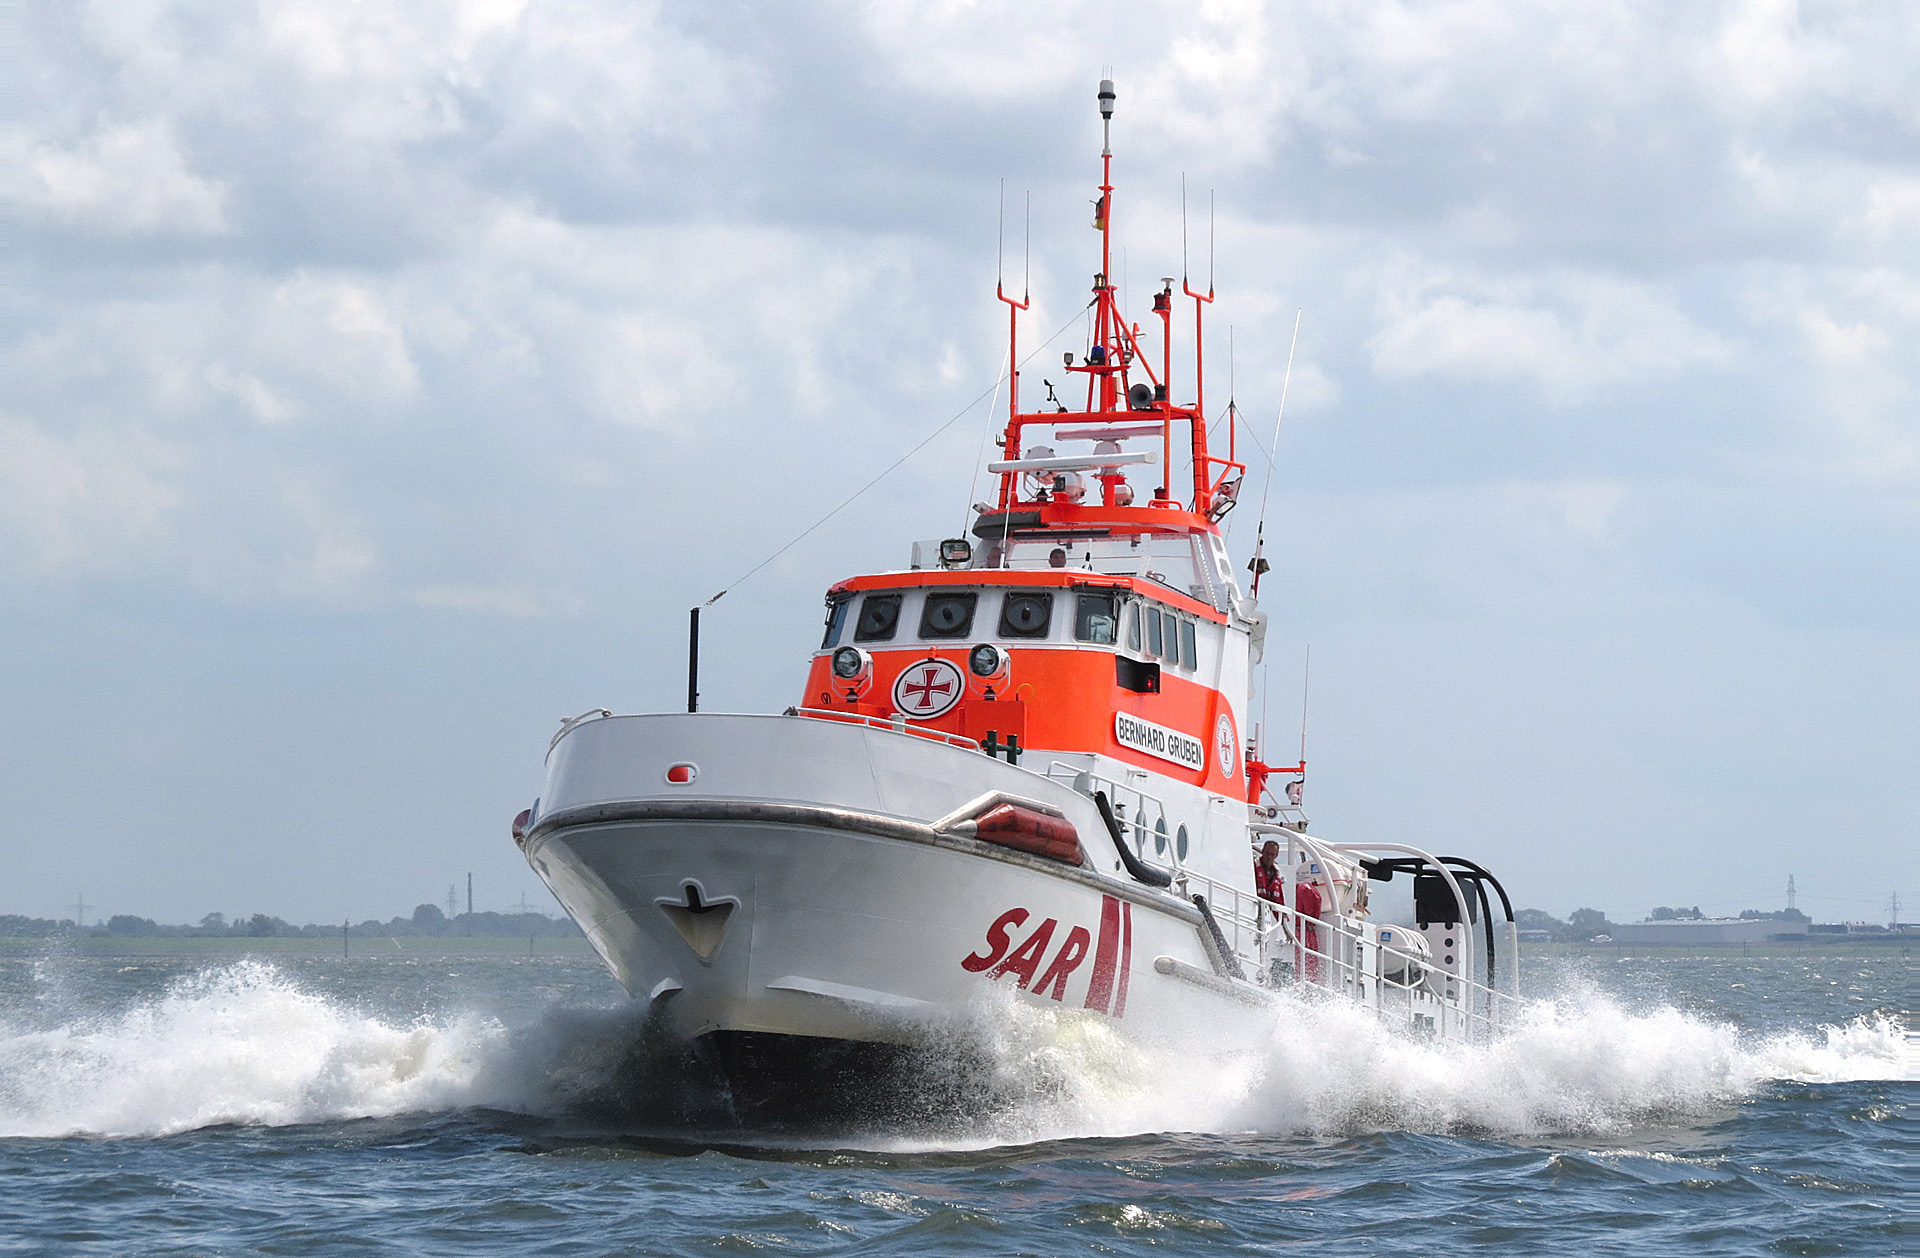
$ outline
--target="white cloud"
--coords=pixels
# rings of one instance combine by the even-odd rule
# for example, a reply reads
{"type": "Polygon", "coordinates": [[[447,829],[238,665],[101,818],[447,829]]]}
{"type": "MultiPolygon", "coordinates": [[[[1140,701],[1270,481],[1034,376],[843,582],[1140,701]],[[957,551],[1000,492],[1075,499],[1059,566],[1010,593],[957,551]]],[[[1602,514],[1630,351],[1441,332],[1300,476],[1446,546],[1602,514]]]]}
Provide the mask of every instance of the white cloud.
{"type": "Polygon", "coordinates": [[[1920,178],[1895,174],[1885,174],[1869,179],[1865,192],[1865,204],[1858,220],[1860,226],[1871,239],[1890,243],[1903,237],[1920,242],[1920,178]]]}
{"type": "Polygon", "coordinates": [[[1604,386],[1655,380],[1725,361],[1731,352],[1727,342],[1680,311],[1671,296],[1647,285],[1576,271],[1513,279],[1418,272],[1389,277],[1383,287],[1384,325],[1369,341],[1374,370],[1390,376],[1439,376],[1470,380],[1520,380],[1532,382],[1556,405],[1569,405],[1593,398],[1604,386]]]}
{"type": "Polygon", "coordinates": [[[400,315],[387,291],[391,282],[377,284],[301,271],[276,288],[262,309],[259,345],[283,372],[311,374],[352,399],[404,399],[419,388],[419,374],[400,315]]]}
{"type": "Polygon", "coordinates": [[[95,433],[62,439],[19,419],[0,417],[0,540],[0,553],[17,572],[61,574],[118,567],[131,558],[151,553],[168,539],[168,515],[181,502],[178,491],[157,475],[151,463],[165,460],[168,452],[146,445],[144,460],[133,456],[122,442],[108,433],[95,433]]]}
{"type": "Polygon", "coordinates": [[[233,371],[220,361],[206,367],[206,381],[211,390],[234,397],[259,421],[266,424],[284,423],[297,414],[297,408],[268,387],[256,374],[233,371]]]}
{"type": "Polygon", "coordinates": [[[1825,309],[1816,307],[1803,310],[1799,318],[1817,357],[1826,364],[1856,363],[1876,355],[1888,347],[1890,338],[1884,329],[1864,321],[1842,324],[1825,309]]]}
{"type": "Polygon", "coordinates": [[[165,232],[207,236],[225,231],[226,185],[190,172],[170,122],[158,118],[132,125],[103,124],[70,148],[36,142],[25,162],[13,168],[9,197],[31,212],[118,235],[136,235],[165,232]]]}

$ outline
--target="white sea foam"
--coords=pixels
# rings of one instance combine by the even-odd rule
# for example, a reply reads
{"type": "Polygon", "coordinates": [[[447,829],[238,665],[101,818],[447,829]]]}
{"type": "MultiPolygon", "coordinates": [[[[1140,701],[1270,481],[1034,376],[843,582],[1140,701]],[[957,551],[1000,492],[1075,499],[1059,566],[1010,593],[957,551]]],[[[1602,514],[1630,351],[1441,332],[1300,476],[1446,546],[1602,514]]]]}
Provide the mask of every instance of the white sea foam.
{"type": "Polygon", "coordinates": [[[277,1125],[375,1116],[464,1105],[507,1040],[503,1026],[487,1018],[398,1024],[359,1014],[301,988],[273,966],[248,960],[176,980],[162,996],[133,1006],[115,1017],[23,1033],[0,1029],[0,1136],[51,1136],[75,1133],[160,1135],[223,1123],[277,1125]]]}
{"type": "Polygon", "coordinates": [[[1391,1032],[1359,1008],[1336,1001],[1284,999],[1266,1041],[1256,1049],[1225,1053],[1209,1043],[1207,1028],[1185,1028],[1159,1046],[1142,1051],[1120,1037],[1108,1022],[1021,1005],[999,1010],[989,1034],[1002,1070],[1024,1070],[1035,1078],[1024,1101],[967,1138],[1030,1140],[1171,1130],[1345,1133],[1373,1130],[1434,1132],[1481,1131],[1510,1135],[1595,1134],[1706,1115],[1773,1082],[1826,1083],[1911,1077],[1912,1045],[1891,1018],[1863,1017],[1841,1026],[1757,1036],[1665,1006],[1633,1011],[1601,993],[1589,991],[1531,1005],[1522,1021],[1490,1044],[1474,1046],[1416,1040],[1391,1032]]]}
{"type": "MultiPolygon", "coordinates": [[[[1502,1134],[1599,1133],[1708,1113],[1773,1081],[1833,1082],[1908,1076],[1910,1048],[1891,1019],[1867,1017],[1839,1027],[1755,1037],[1668,1007],[1633,1010],[1594,992],[1532,1006],[1524,1022],[1492,1045],[1471,1047],[1415,1041],[1388,1032],[1359,1010],[1336,1003],[1286,1000],[1260,1048],[1222,1053],[1202,1028],[1145,1051],[1103,1019],[1004,1002],[983,1010],[963,1031],[972,1068],[985,1071],[999,1101],[992,1115],[957,1136],[966,1144],[1175,1130],[1301,1132],[1482,1130],[1502,1134]]],[[[24,1032],[0,1026],[0,1136],[156,1135],[223,1123],[278,1125],[488,1106],[563,1113],[618,1069],[639,1025],[630,1012],[560,1010],[515,1029],[486,1016],[396,1021],[371,1016],[309,991],[269,964],[245,961],[177,980],[165,993],[107,1018],[24,1032]]]]}

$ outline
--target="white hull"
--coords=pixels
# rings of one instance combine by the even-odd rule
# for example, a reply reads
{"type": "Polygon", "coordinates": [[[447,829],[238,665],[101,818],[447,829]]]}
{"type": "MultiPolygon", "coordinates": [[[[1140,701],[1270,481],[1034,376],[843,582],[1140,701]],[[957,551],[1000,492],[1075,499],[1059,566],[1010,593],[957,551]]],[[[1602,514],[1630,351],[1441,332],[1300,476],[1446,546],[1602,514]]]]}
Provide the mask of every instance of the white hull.
{"type": "Polygon", "coordinates": [[[1264,990],[1224,974],[1200,911],[1174,891],[1143,886],[1125,873],[1094,804],[1069,788],[971,751],[892,731],[791,717],[664,715],[597,720],[570,730],[550,758],[548,790],[526,836],[526,855],[631,995],[652,1002],[674,1032],[685,1037],[736,1031],[860,1041],[907,1042],[1001,988],[1042,1006],[1078,1010],[1142,1037],[1201,1018],[1257,1029],[1264,990]],[[1058,808],[1079,832],[1088,864],[1077,867],[931,827],[931,822],[994,790],[1058,808]],[[691,782],[669,782],[673,765],[694,765],[691,782]]]}

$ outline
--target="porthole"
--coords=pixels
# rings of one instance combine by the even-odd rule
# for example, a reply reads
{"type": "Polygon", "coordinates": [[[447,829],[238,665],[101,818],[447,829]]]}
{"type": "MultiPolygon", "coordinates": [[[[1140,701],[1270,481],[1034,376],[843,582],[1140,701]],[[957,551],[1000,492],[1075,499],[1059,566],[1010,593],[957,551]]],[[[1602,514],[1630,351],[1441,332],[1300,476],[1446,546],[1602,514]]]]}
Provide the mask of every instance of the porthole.
{"type": "Polygon", "coordinates": [[[1175,849],[1177,860],[1184,864],[1188,856],[1189,848],[1189,833],[1186,825],[1182,824],[1178,827],[1176,835],[1176,845],[1175,849]]]}
{"type": "Polygon", "coordinates": [[[1167,849],[1168,841],[1168,831],[1165,817],[1160,817],[1155,824],[1155,849],[1156,855],[1164,855],[1167,849]]]}

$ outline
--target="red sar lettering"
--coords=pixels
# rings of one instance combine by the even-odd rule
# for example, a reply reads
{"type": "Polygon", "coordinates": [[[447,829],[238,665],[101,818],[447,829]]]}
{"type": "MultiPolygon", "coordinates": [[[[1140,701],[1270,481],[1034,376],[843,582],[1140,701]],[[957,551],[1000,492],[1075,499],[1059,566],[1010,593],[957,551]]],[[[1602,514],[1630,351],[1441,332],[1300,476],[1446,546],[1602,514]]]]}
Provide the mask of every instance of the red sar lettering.
{"type": "Polygon", "coordinates": [[[1068,980],[1087,957],[1092,940],[1084,927],[1073,926],[1050,963],[1042,971],[1042,964],[1059,924],[1057,919],[1047,918],[1016,948],[1012,948],[1012,930],[1028,921],[1030,914],[1025,908],[1013,908],[1002,914],[988,927],[985,950],[964,957],[959,964],[970,972],[986,972],[994,980],[1008,973],[1016,975],[1017,986],[1063,1001],[1068,980]]]}
{"type": "Polygon", "coordinates": [[[963,968],[971,972],[979,972],[994,966],[1006,953],[1011,943],[1010,929],[1024,923],[1030,915],[1025,908],[1013,908],[1000,915],[987,929],[987,941],[988,951],[984,954],[972,954],[962,959],[960,963],[963,968]]]}

